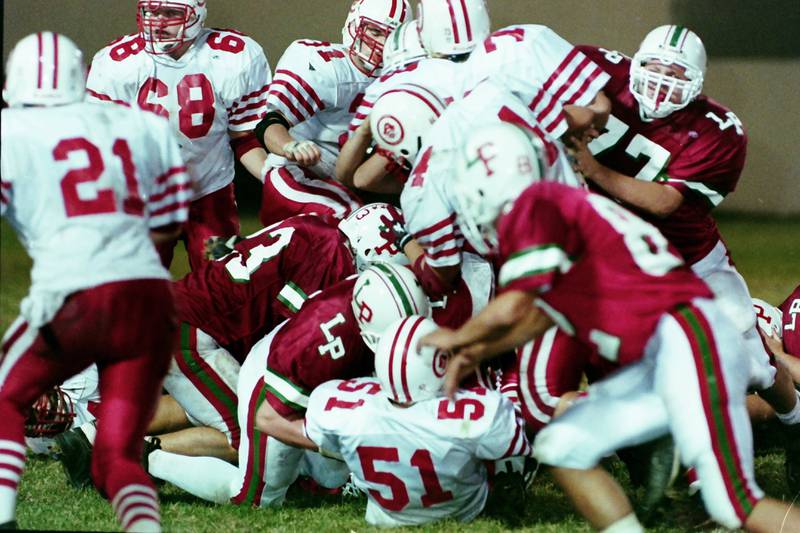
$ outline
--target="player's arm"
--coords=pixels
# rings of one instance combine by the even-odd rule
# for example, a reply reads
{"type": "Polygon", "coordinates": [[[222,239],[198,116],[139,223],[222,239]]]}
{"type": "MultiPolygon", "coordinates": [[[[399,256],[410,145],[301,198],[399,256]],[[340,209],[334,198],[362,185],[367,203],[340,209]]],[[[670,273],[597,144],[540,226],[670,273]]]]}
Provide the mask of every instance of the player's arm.
{"type": "Polygon", "coordinates": [[[656,182],[639,180],[616,171],[599,163],[589,149],[587,139],[574,140],[573,147],[570,151],[575,159],[576,170],[582,173],[585,178],[594,183],[610,195],[640,210],[661,218],[667,217],[680,207],[683,202],[684,196],[674,187],[670,185],[656,182]]]}
{"type": "Polygon", "coordinates": [[[262,169],[266,160],[267,154],[265,150],[252,131],[233,131],[229,130],[230,141],[237,160],[256,178],[263,180],[262,169]]]}
{"type": "Polygon", "coordinates": [[[446,385],[447,393],[452,393],[465,375],[475,370],[480,362],[500,353],[516,347],[543,334],[553,324],[552,320],[534,305],[535,294],[527,291],[511,290],[502,294],[493,300],[479,313],[457,330],[442,328],[424,337],[420,342],[424,345],[433,346],[443,350],[455,352],[455,356],[450,360],[446,385]]]}
{"type": "Polygon", "coordinates": [[[288,417],[284,417],[275,410],[268,401],[263,401],[256,414],[256,428],[260,431],[273,437],[288,445],[316,451],[319,447],[305,435],[304,428],[304,420],[302,415],[298,414],[293,414],[288,417]]]}
{"type": "Polygon", "coordinates": [[[150,229],[150,238],[156,247],[165,246],[172,243],[176,243],[178,238],[182,232],[182,225],[178,223],[173,223],[166,225],[150,229]]]}
{"type": "Polygon", "coordinates": [[[784,347],[783,341],[780,337],[773,333],[767,335],[759,328],[759,332],[764,340],[769,350],[775,357],[789,372],[795,384],[800,384],[800,354],[788,354],[784,347]]]}

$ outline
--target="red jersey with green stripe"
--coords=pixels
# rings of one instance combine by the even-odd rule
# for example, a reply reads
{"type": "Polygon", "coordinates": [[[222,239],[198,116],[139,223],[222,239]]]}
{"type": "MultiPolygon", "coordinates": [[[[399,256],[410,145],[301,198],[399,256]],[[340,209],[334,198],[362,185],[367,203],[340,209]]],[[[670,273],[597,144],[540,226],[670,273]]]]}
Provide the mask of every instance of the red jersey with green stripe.
{"type": "Polygon", "coordinates": [[[296,312],[310,294],[330,286],[355,273],[355,265],[344,236],[337,229],[337,220],[327,216],[298,215],[256,232],[237,244],[233,252],[216,261],[206,263],[173,285],[178,316],[180,320],[200,329],[231,350],[237,358],[246,356],[252,346],[276,325],[296,312]]]}
{"type": "Polygon", "coordinates": [[[663,118],[645,122],[639,115],[639,105],[629,89],[630,59],[618,52],[592,46],[578,46],[579,50],[612,76],[603,89],[612,102],[612,111],[604,134],[590,144],[589,148],[600,163],[620,173],[643,180],[665,183],[677,189],[685,197],[682,205],[667,218],[644,217],[659,229],[678,249],[690,265],[708,254],[720,238],[718,228],[710,213],[736,186],[745,162],[747,137],[741,122],[733,112],[703,94],[686,107],[663,118]]]}
{"type": "Polygon", "coordinates": [[[782,320],[783,330],[782,334],[784,349],[786,353],[800,358],[800,285],[798,285],[787,299],[781,304],[779,308],[782,313],[782,320]]]}
{"type": "Polygon", "coordinates": [[[359,325],[352,310],[351,301],[357,276],[352,276],[311,298],[292,319],[282,325],[271,340],[264,379],[267,386],[266,398],[277,412],[285,416],[293,412],[305,410],[308,404],[308,395],[319,385],[332,379],[346,379],[370,375],[374,368],[374,356],[362,339],[359,325]]]}
{"type": "Polygon", "coordinates": [[[559,328],[590,346],[596,355],[624,365],[642,358],[646,344],[663,314],[697,297],[712,298],[712,292],[683,262],[676,251],[654,227],[605,197],[559,184],[546,182],[533,185],[522,193],[509,213],[501,217],[498,223],[501,264],[499,283],[503,291],[518,290],[538,293],[537,305],[555,321],[559,328]]]}

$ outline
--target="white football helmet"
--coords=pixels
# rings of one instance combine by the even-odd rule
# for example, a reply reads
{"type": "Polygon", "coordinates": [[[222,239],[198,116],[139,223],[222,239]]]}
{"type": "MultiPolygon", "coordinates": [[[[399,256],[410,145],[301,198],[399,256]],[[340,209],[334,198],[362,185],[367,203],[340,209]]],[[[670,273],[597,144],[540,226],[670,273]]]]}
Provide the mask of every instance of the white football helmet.
{"type": "Polygon", "coordinates": [[[752,298],[752,302],[756,315],[758,328],[767,335],[776,335],[782,338],[783,330],[783,316],[780,310],[763,300],[756,298],[752,298]]]}
{"type": "Polygon", "coordinates": [[[385,330],[375,353],[375,373],[381,384],[382,392],[397,403],[405,403],[422,401],[439,396],[443,388],[449,353],[430,347],[419,347],[419,339],[439,328],[434,321],[419,315],[413,315],[394,322],[385,330]]]}
{"type": "Polygon", "coordinates": [[[419,282],[408,267],[386,263],[376,263],[360,274],[355,284],[351,303],[353,311],[361,330],[361,335],[368,347],[375,352],[382,334],[391,323],[399,319],[413,314],[426,316],[430,314],[430,304],[419,282]]]}
{"type": "Polygon", "coordinates": [[[11,107],[19,107],[25,105],[39,105],[43,106],[62,105],[83,101],[85,93],[86,72],[81,51],[72,40],[61,34],[50,32],[39,32],[28,36],[19,41],[10,54],[6,66],[6,77],[3,98],[11,107]]]}
{"type": "Polygon", "coordinates": [[[657,28],[648,33],[631,61],[629,87],[631,92],[639,104],[641,119],[648,121],[657,118],[663,118],[689,104],[701,93],[707,62],[706,52],[702,41],[694,32],[683,26],[665,25],[657,28]],[[657,61],[667,66],[676,65],[684,68],[686,80],[648,70],[647,63],[657,61]]]}
{"type": "Polygon", "coordinates": [[[490,20],[484,0],[420,0],[418,8],[419,31],[422,44],[429,55],[436,57],[449,57],[470,53],[476,46],[484,41],[490,35],[490,20]]]}
{"type": "MultiPolygon", "coordinates": [[[[410,18],[411,9],[407,0],[355,0],[352,4],[342,32],[344,45],[349,48],[350,57],[357,57],[363,65],[365,73],[371,76],[382,67],[384,43],[391,31],[410,18]],[[380,30],[385,39],[379,39],[367,32],[368,28],[380,30]]],[[[353,62],[358,66],[359,62],[353,62]]]]}
{"type": "Polygon", "coordinates": [[[406,161],[413,164],[423,143],[423,139],[433,124],[446,109],[446,104],[430,90],[422,86],[414,84],[402,84],[380,96],[375,102],[370,114],[370,127],[373,138],[378,145],[394,155],[398,162],[406,161]]]}
{"type": "Polygon", "coordinates": [[[397,27],[388,37],[384,45],[383,58],[383,70],[386,72],[400,68],[427,56],[427,54],[420,41],[417,20],[414,20],[404,23],[397,27]]]}
{"type": "Polygon", "coordinates": [[[138,30],[145,44],[145,50],[149,53],[156,55],[167,54],[181,46],[185,43],[193,41],[201,32],[207,16],[207,0],[138,0],[137,19],[138,30]]]}
{"type": "Polygon", "coordinates": [[[499,123],[478,130],[469,136],[460,155],[460,162],[453,186],[458,224],[465,237],[478,253],[487,254],[497,248],[496,218],[511,208],[515,199],[531,184],[541,180],[544,172],[541,160],[544,149],[540,139],[529,135],[520,128],[508,123],[499,123]]]}
{"type": "Polygon", "coordinates": [[[393,226],[398,225],[403,226],[404,222],[401,211],[392,205],[384,203],[373,203],[361,207],[339,222],[338,228],[347,238],[356,263],[357,271],[362,272],[372,264],[377,261],[403,265],[408,265],[409,261],[406,255],[396,246],[393,226]]]}

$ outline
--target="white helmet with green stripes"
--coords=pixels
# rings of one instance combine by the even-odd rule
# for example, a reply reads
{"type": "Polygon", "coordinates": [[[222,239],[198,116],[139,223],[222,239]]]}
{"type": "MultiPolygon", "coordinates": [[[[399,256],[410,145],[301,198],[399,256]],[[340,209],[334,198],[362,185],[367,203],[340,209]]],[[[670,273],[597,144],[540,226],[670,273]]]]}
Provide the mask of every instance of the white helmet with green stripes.
{"type": "Polygon", "coordinates": [[[387,263],[376,263],[360,274],[355,284],[351,303],[353,311],[361,330],[361,335],[368,347],[375,351],[381,336],[388,326],[399,319],[412,315],[430,316],[430,304],[419,282],[411,270],[404,266],[387,263]]]}
{"type": "Polygon", "coordinates": [[[644,39],[631,62],[629,87],[631,92],[639,104],[641,118],[648,121],[657,118],[663,118],[691,103],[701,93],[706,67],[706,52],[702,41],[694,32],[683,26],[665,25],[652,30],[644,39]]]}
{"type": "Polygon", "coordinates": [[[392,205],[384,203],[372,203],[361,207],[353,212],[346,218],[340,221],[338,228],[347,238],[349,246],[355,260],[357,271],[362,272],[373,263],[377,261],[406,265],[410,264],[408,258],[398,247],[395,241],[394,229],[403,229],[404,221],[401,211],[392,205]]]}
{"type": "Polygon", "coordinates": [[[411,63],[428,56],[420,41],[417,20],[413,20],[404,23],[394,29],[387,39],[384,45],[383,60],[383,72],[388,72],[405,66],[411,63]]]}

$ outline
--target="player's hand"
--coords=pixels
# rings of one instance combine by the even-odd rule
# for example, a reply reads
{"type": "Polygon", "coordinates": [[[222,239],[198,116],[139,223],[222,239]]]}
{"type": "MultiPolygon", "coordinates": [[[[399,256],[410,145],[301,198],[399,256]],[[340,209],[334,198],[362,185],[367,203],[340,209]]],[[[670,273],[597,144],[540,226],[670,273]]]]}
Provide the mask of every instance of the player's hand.
{"type": "Polygon", "coordinates": [[[372,137],[371,129],[370,124],[370,116],[368,115],[358,127],[355,132],[355,134],[367,138],[371,139],[372,137]]]}
{"type": "Polygon", "coordinates": [[[446,395],[451,399],[453,399],[461,381],[468,375],[476,371],[479,366],[479,362],[471,357],[465,352],[460,352],[451,356],[448,362],[445,378],[444,390],[446,395]]]}
{"type": "Polygon", "coordinates": [[[388,223],[392,224],[389,227],[393,235],[394,241],[397,248],[401,253],[404,251],[405,246],[413,237],[404,226],[402,222],[398,220],[394,220],[390,221],[386,219],[381,219],[384,224],[388,223]]]}
{"type": "Polygon", "coordinates": [[[587,179],[592,179],[598,172],[600,168],[600,164],[588,148],[588,143],[586,139],[573,139],[572,147],[568,148],[568,153],[573,159],[573,170],[580,173],[587,179]]]}
{"type": "Polygon", "coordinates": [[[322,156],[320,149],[314,142],[308,140],[302,141],[294,141],[287,142],[282,148],[285,157],[291,161],[297,162],[300,166],[311,166],[317,164],[320,160],[322,156]]]}
{"type": "Polygon", "coordinates": [[[776,355],[784,352],[783,347],[783,342],[781,338],[773,331],[768,334],[759,328],[758,330],[767,347],[771,354],[776,355]]]}

